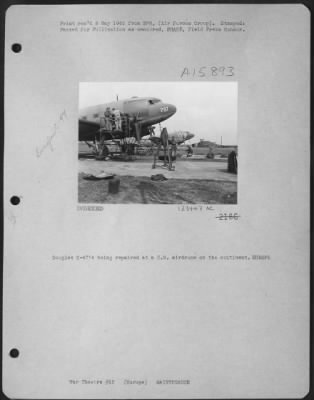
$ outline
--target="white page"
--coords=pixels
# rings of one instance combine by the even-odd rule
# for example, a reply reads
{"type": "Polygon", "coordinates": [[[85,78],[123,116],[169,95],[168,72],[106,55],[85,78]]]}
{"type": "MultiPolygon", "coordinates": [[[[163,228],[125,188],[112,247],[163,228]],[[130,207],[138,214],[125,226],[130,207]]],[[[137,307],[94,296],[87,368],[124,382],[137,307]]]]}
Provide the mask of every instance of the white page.
{"type": "Polygon", "coordinates": [[[16,5],[9,8],[6,15],[5,52],[4,255],[3,346],[3,391],[10,398],[299,398],[309,391],[309,265],[310,13],[303,5],[204,5],[16,5]],[[172,130],[191,131],[195,136],[189,143],[207,140],[220,144],[236,146],[238,154],[238,175],[227,172],[227,160],[217,154],[210,161],[194,146],[192,159],[177,156],[174,172],[161,168],[152,169],[153,156],[128,162],[78,158],[79,111],[84,107],[122,98],[151,95],[177,107],[176,113],[161,124],[172,130]],[[99,173],[103,170],[120,178],[120,193],[108,195],[109,181],[83,182],[83,173],[99,173]],[[169,179],[164,182],[151,182],[150,177],[159,172],[169,179]],[[15,43],[22,44],[22,52],[15,53],[11,47],[15,43]],[[21,198],[18,206],[10,203],[12,195],[21,198]],[[202,184],[189,204],[189,199],[197,184],[202,184]],[[164,191],[149,194],[149,187],[164,191]],[[12,348],[19,351],[18,357],[12,357],[12,348]]]}

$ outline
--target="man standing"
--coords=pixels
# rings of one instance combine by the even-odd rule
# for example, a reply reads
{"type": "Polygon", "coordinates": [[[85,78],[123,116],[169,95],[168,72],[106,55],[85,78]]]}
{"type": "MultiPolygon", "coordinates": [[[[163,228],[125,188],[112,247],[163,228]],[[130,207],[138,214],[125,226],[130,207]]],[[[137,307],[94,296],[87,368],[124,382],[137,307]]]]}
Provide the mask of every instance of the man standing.
{"type": "Polygon", "coordinates": [[[115,121],[115,129],[118,130],[122,130],[122,123],[120,110],[114,108],[112,109],[115,121]]]}
{"type": "Polygon", "coordinates": [[[107,107],[105,113],[104,112],[105,122],[105,130],[111,131],[112,129],[112,122],[111,118],[112,118],[111,114],[110,109],[111,108],[107,107]]]}

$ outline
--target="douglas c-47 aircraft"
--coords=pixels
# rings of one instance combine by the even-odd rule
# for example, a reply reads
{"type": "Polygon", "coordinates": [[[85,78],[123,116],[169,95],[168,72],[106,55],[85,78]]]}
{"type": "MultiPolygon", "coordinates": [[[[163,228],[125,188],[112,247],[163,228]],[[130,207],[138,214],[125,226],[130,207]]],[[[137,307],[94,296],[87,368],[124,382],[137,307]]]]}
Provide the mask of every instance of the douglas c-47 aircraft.
{"type": "Polygon", "coordinates": [[[104,104],[93,106],[80,110],[79,117],[79,141],[93,141],[121,139],[134,137],[138,142],[142,137],[152,133],[152,126],[168,119],[176,112],[176,107],[170,104],[164,103],[159,99],[151,97],[132,97],[132,98],[104,104]],[[120,110],[122,121],[122,125],[121,129],[114,129],[114,123],[112,130],[105,129],[104,122],[104,114],[108,107],[111,113],[114,110],[120,110]]]}

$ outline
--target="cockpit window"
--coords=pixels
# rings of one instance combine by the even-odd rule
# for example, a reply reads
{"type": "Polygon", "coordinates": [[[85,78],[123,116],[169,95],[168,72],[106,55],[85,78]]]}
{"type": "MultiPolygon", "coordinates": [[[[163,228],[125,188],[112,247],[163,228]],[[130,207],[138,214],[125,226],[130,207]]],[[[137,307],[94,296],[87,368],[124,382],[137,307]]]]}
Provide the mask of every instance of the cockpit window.
{"type": "Polygon", "coordinates": [[[156,103],[161,102],[161,100],[159,99],[152,99],[148,100],[148,103],[152,105],[156,103]]]}

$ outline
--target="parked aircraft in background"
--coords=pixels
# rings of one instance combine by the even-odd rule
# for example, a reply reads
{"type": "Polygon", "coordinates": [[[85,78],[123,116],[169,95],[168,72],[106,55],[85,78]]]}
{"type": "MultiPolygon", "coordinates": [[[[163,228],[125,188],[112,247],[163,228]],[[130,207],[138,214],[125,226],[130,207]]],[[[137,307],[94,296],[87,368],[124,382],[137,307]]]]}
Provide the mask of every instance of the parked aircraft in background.
{"type": "Polygon", "coordinates": [[[174,131],[176,132],[169,133],[169,140],[176,142],[177,145],[183,144],[185,142],[191,139],[195,136],[194,134],[188,131],[174,131]]]}
{"type": "MultiPolygon", "coordinates": [[[[178,145],[182,144],[187,141],[191,139],[195,136],[194,134],[188,131],[173,131],[175,132],[168,133],[168,137],[171,142],[175,142],[178,145]]],[[[149,138],[142,138],[139,143],[139,146],[148,147],[152,147],[153,145],[154,137],[158,137],[158,135],[155,135],[149,138]]]]}

